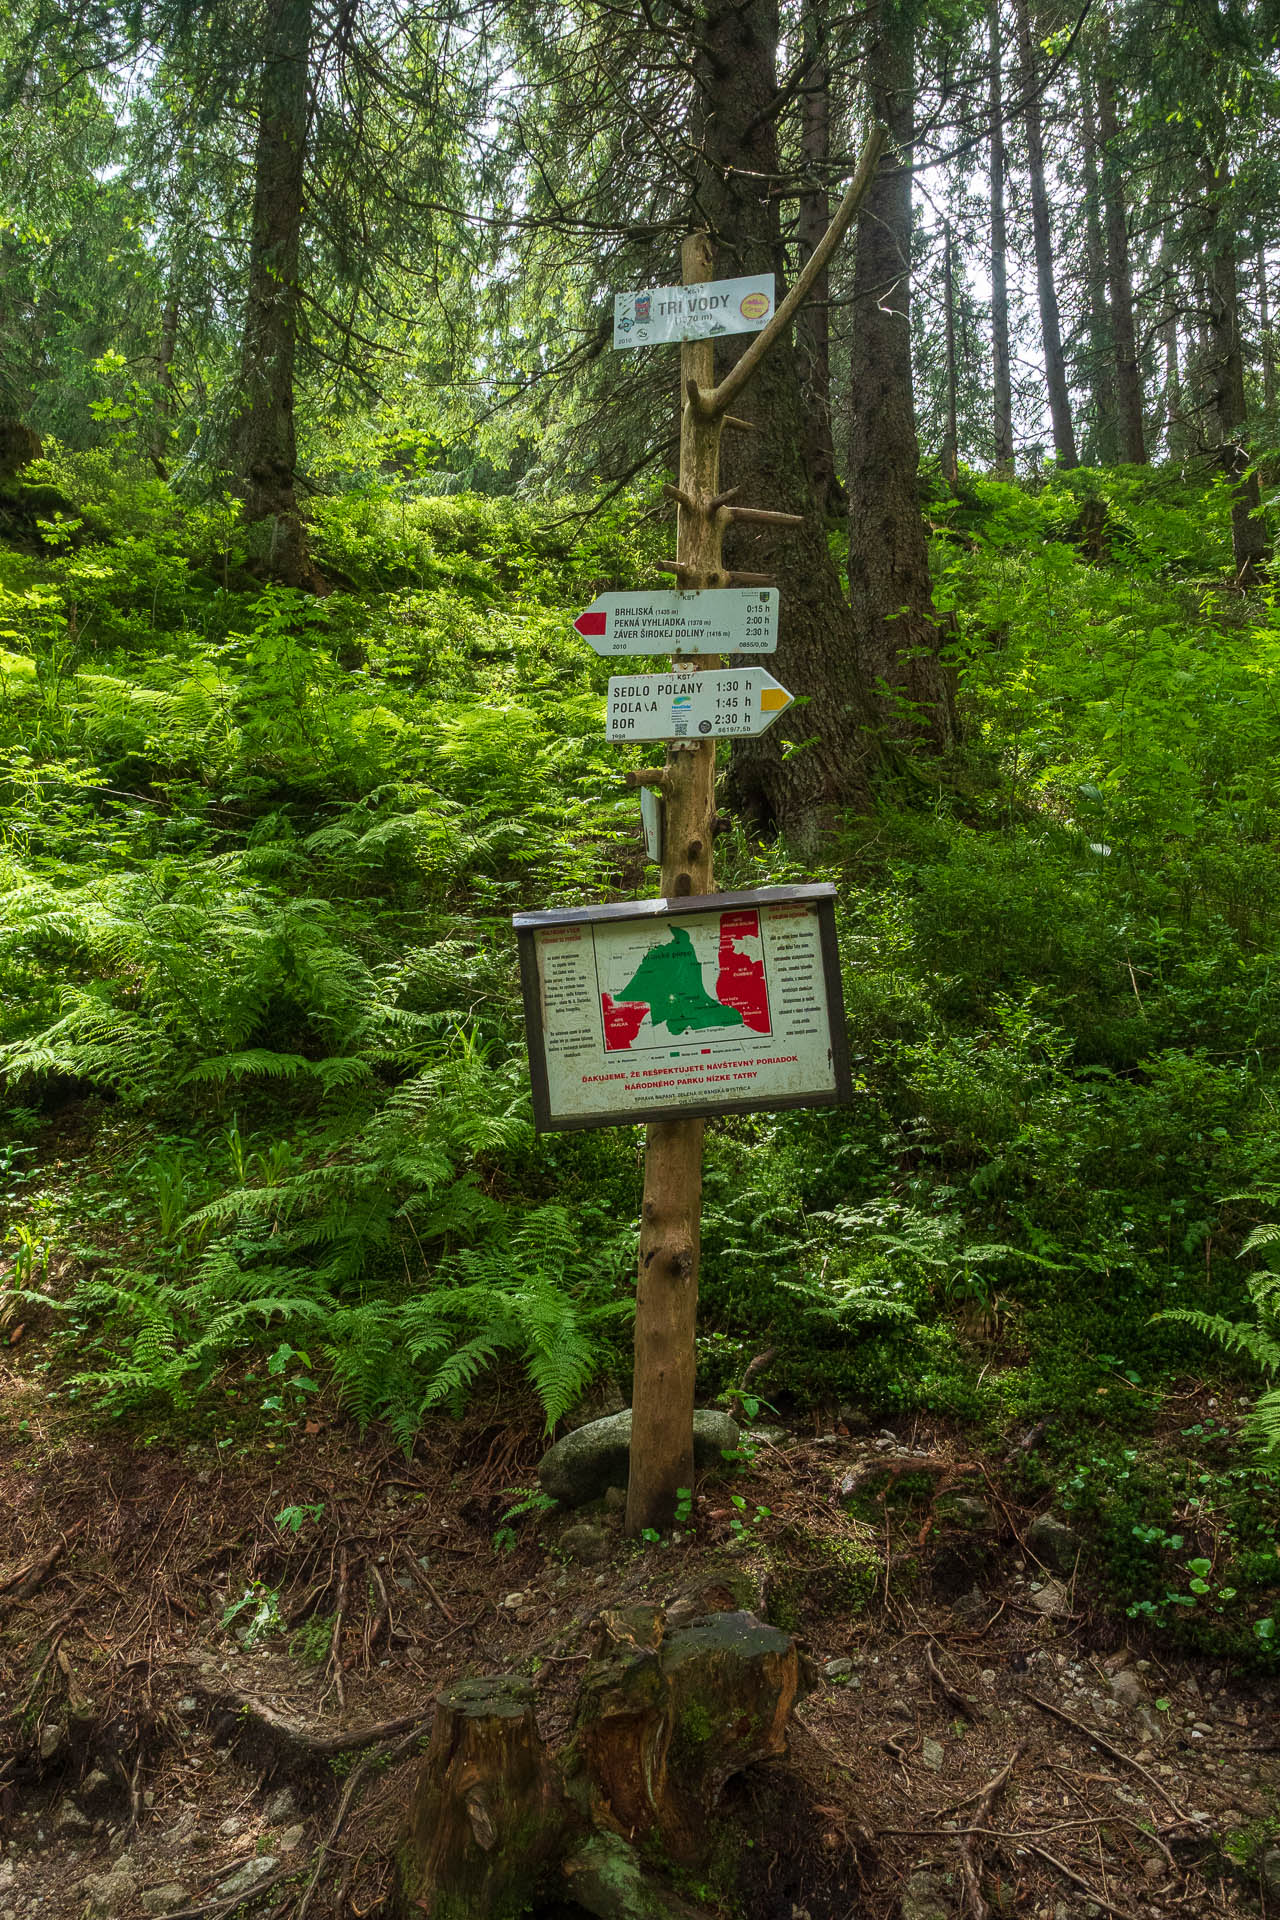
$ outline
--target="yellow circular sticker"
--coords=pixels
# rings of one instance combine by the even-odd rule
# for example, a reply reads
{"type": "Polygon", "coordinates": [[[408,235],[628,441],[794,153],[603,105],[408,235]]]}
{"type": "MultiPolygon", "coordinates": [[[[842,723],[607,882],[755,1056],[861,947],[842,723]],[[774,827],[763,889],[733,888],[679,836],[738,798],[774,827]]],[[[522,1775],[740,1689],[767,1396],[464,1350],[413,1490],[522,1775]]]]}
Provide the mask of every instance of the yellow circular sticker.
{"type": "Polygon", "coordinates": [[[740,311],[743,317],[750,319],[758,319],[767,314],[770,304],[769,296],[760,290],[746,294],[740,304],[740,311]]]}

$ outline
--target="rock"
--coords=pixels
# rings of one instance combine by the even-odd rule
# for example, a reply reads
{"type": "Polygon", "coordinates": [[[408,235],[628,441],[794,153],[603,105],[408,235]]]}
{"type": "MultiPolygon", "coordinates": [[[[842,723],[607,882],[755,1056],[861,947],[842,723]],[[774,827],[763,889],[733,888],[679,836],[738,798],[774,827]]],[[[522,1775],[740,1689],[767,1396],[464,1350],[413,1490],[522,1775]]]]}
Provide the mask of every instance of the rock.
{"type": "Polygon", "coordinates": [[[292,1819],[298,1812],[297,1804],[292,1790],[286,1786],[272,1793],[264,1804],[263,1813],[264,1820],[271,1825],[282,1824],[292,1819]]]}
{"type": "Polygon", "coordinates": [[[1049,1513],[1035,1519],[1027,1533],[1027,1544],[1038,1559],[1045,1565],[1061,1573],[1072,1573],[1084,1546],[1083,1539],[1075,1530],[1049,1513]]]}
{"type": "Polygon", "coordinates": [[[50,1762],[59,1752],[65,1737],[65,1726],[58,1722],[51,1722],[42,1727],[39,1740],[38,1750],[41,1761],[50,1762]]]}
{"type": "MultiPolygon", "coordinates": [[[[567,1433],[549,1449],[537,1468],[542,1491],[565,1507],[577,1507],[602,1497],[609,1488],[625,1484],[628,1478],[632,1412],[628,1409],[567,1433]]],[[[741,1437],[736,1423],[725,1413],[712,1409],[700,1409],[694,1413],[695,1464],[702,1470],[720,1465],[723,1452],[737,1449],[741,1437]]]]}
{"type": "Polygon", "coordinates": [[[1112,1676],[1110,1686],[1113,1697],[1122,1705],[1128,1707],[1138,1707],[1145,1702],[1145,1690],[1140,1676],[1132,1668],[1124,1667],[1112,1676]]]}
{"type": "Polygon", "coordinates": [[[526,1598],[525,1593],[519,1589],[504,1596],[499,1604],[502,1609],[513,1612],[517,1611],[525,1606],[526,1598]]]}
{"type": "Polygon", "coordinates": [[[1070,1614],[1070,1606],[1066,1590],[1058,1580],[1049,1580],[1031,1594],[1031,1605],[1039,1612],[1048,1617],[1070,1614]]]}
{"type": "Polygon", "coordinates": [[[946,1881],[942,1875],[918,1868],[908,1878],[902,1892],[900,1910],[901,1920],[950,1920],[954,1910],[946,1891],[946,1881]]]}
{"type": "Polygon", "coordinates": [[[144,1913],[151,1915],[162,1915],[175,1911],[186,1904],[188,1897],[185,1889],[178,1882],[170,1882],[144,1891],[139,1900],[144,1913]]]}
{"type": "Polygon", "coordinates": [[[52,1825],[54,1834],[63,1837],[88,1834],[92,1832],[92,1821],[73,1800],[64,1799],[59,1805],[55,1813],[52,1825]]]}
{"type": "Polygon", "coordinates": [[[1164,1876],[1166,1862],[1158,1855],[1150,1855],[1143,1863],[1143,1874],[1148,1883],[1153,1884],[1164,1876]]]}
{"type": "Polygon", "coordinates": [[[609,1560],[613,1544],[611,1536],[601,1527],[587,1522],[580,1522],[565,1529],[560,1538],[560,1546],[569,1556],[585,1565],[601,1565],[609,1560]]]}
{"type": "Polygon", "coordinates": [[[1280,1847],[1267,1847],[1263,1853],[1259,1864],[1262,1881],[1267,1893],[1269,1903],[1280,1902],[1280,1847]]]}
{"type": "Polygon", "coordinates": [[[957,1617],[963,1620],[975,1620],[991,1613],[995,1604],[981,1588],[976,1584],[966,1593],[961,1595],[953,1604],[953,1610],[957,1617]]]}
{"type": "Polygon", "coordinates": [[[134,1874],[118,1864],[114,1869],[107,1873],[88,1875],[81,1883],[81,1890],[88,1896],[88,1911],[94,1920],[110,1920],[132,1902],[136,1887],[134,1874]]]}
{"type": "Polygon", "coordinates": [[[627,1502],[627,1491],[626,1487],[611,1486],[606,1489],[603,1498],[603,1502],[606,1512],[613,1514],[625,1514],[627,1502]]]}
{"type": "Polygon", "coordinates": [[[216,1887],[216,1896],[220,1900],[243,1896],[249,1893],[276,1870],[280,1862],[273,1856],[263,1855],[250,1858],[228,1878],[216,1887]]]}
{"type": "Polygon", "coordinates": [[[218,1831],[223,1837],[234,1838],[242,1832],[245,1823],[238,1817],[233,1815],[227,1817],[219,1824],[218,1831]]]}
{"type": "Polygon", "coordinates": [[[788,1429],[778,1426],[762,1426],[750,1429],[745,1437],[754,1444],[773,1447],[783,1447],[791,1441],[793,1437],[788,1429]]]}
{"type": "Polygon", "coordinates": [[[924,1764],[934,1771],[940,1771],[945,1761],[945,1750],[941,1743],[927,1735],[922,1742],[921,1756],[924,1764]]]}
{"type": "Polygon", "coordinates": [[[305,1836],[305,1824],[300,1822],[285,1829],[274,1837],[274,1843],[282,1853],[293,1851],[300,1845],[305,1836]]]}
{"type": "Polygon", "coordinates": [[[939,1496],[934,1505],[935,1520],[945,1521],[968,1530],[984,1530],[994,1526],[994,1516],[989,1504],[978,1496],[958,1493],[948,1493],[939,1496]]]}
{"type": "Polygon", "coordinates": [[[850,1657],[838,1657],[826,1660],[822,1667],[822,1673],[829,1681],[845,1677],[852,1672],[853,1663],[850,1657]]]}
{"type": "Polygon", "coordinates": [[[101,1803],[112,1799],[118,1790],[118,1783],[102,1769],[94,1767],[85,1777],[80,1788],[80,1801],[91,1806],[96,1802],[101,1803]]]}

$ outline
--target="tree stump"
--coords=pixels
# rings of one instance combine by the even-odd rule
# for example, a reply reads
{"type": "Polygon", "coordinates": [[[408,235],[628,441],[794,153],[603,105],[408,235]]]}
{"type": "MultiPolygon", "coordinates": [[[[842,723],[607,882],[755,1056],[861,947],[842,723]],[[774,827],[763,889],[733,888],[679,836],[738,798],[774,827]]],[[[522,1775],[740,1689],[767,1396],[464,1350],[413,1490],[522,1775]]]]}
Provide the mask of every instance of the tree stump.
{"type": "Polygon", "coordinates": [[[635,1841],[657,1831],[669,1858],[692,1865],[706,1849],[708,1819],[728,1778],[746,1766],[785,1751],[785,1730],[800,1690],[800,1659],[792,1639],[746,1612],[719,1612],[702,1617],[649,1645],[620,1643],[613,1625],[613,1656],[585,1676],[575,1722],[578,1754],[589,1783],[594,1821],[635,1841]]]}
{"type": "Polygon", "coordinates": [[[801,1659],[792,1638],[742,1611],[707,1614],[669,1633],[662,1612],[641,1606],[600,1616],[601,1651],[582,1681],[570,1741],[554,1762],[543,1749],[534,1718],[531,1693],[519,1682],[497,1679],[467,1682],[441,1695],[431,1743],[416,1786],[400,1857],[403,1913],[440,1920],[501,1920],[524,1909],[534,1888],[558,1871],[571,1901],[600,1920],[688,1920],[692,1910],[647,1867],[646,1854],[689,1868],[709,1853],[716,1805],[727,1779],[747,1766],[785,1751],[787,1725],[802,1687],[801,1659]]]}
{"type": "Polygon", "coordinates": [[[462,1682],[439,1695],[430,1746],[422,1768],[401,1853],[401,1884],[407,1912],[442,1920],[503,1920],[526,1910],[531,1881],[563,1848],[565,1817],[558,1782],[537,1731],[532,1690],[526,1683],[502,1677],[462,1682]]]}

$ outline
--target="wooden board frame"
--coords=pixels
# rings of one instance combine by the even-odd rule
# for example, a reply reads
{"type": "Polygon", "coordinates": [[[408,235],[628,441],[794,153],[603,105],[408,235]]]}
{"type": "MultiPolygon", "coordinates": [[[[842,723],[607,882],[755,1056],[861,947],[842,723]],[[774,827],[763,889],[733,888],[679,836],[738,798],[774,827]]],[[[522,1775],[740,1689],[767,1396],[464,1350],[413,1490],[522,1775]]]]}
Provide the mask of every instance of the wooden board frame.
{"type": "Polygon", "coordinates": [[[541,1133],[758,1111],[776,1111],[792,1107],[849,1105],[853,1094],[835,920],[835,886],[830,882],[816,882],[803,885],[516,914],[511,921],[517,935],[536,1128],[541,1133]],[[665,1107],[624,1108],[583,1116],[553,1116],[550,1106],[536,944],[536,933],[546,929],[601,922],[676,921],[682,917],[803,902],[816,908],[834,1084],[832,1091],[763,1098],[748,1095],[738,1098],[706,1097],[665,1107]]]}

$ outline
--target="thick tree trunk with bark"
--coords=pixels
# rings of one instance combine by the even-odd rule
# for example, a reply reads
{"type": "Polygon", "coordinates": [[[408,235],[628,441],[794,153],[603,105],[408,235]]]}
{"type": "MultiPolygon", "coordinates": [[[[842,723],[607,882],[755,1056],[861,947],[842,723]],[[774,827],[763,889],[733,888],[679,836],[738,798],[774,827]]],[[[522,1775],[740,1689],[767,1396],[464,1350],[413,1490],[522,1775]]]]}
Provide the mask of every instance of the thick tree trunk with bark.
{"type": "Polygon", "coordinates": [[[1119,440],[1115,375],[1115,347],[1112,335],[1107,289],[1106,249],[1103,228],[1098,134],[1090,76],[1082,59],[1080,77],[1085,230],[1084,239],[1090,346],[1090,381],[1093,399],[1092,441],[1085,456],[1094,464],[1113,465],[1119,458],[1119,440]]]}
{"type": "MultiPolygon", "coordinates": [[[[1115,376],[1121,458],[1132,464],[1146,464],[1142,378],[1138,361],[1126,208],[1119,150],[1120,131],[1113,77],[1109,63],[1109,52],[1106,47],[1097,72],[1098,129],[1102,145],[1102,192],[1105,218],[1107,269],[1115,360],[1115,376]]],[[[1100,18],[1106,26],[1105,10],[1100,18]]]]}
{"type": "MultiPolygon", "coordinates": [[[[829,159],[830,105],[825,16],[818,0],[804,0],[802,15],[802,49],[806,67],[801,104],[801,148],[803,167],[810,184],[800,196],[797,218],[797,246],[801,268],[824,235],[830,216],[830,200],[825,184],[829,159]]],[[[794,333],[803,401],[806,460],[819,510],[824,513],[844,505],[843,491],[837,478],[831,417],[830,368],[829,274],[821,274],[811,300],[798,317],[794,333]]]]}
{"type": "Polygon", "coordinates": [[[878,723],[892,740],[912,750],[945,749],[955,735],[954,691],[950,673],[939,657],[941,636],[933,609],[926,533],[918,493],[918,447],[914,411],[910,342],[911,148],[914,121],[913,52],[893,21],[877,18],[871,24],[866,76],[875,115],[888,129],[897,153],[883,161],[860,217],[857,231],[851,363],[852,410],[849,464],[849,577],[861,676],[872,690],[878,723]]]}
{"type": "Polygon", "coordinates": [[[313,0],[269,0],[260,90],[248,289],[241,348],[239,409],[232,432],[231,458],[249,522],[274,521],[268,566],[274,576],[290,584],[307,584],[310,570],[296,499],[296,452],[294,384],[299,304],[299,276],[309,115],[309,65],[313,0]]]}
{"type": "MultiPolygon", "coordinates": [[[[857,681],[854,631],[828,547],[824,513],[807,463],[802,394],[795,348],[783,340],[762,364],[733,410],[754,424],[755,431],[726,431],[722,448],[721,482],[762,507],[802,516],[802,528],[782,535],[764,526],[736,526],[726,540],[725,559],[730,568],[776,576],[781,596],[779,646],[771,669],[790,690],[808,700],[793,722],[780,723],[755,740],[734,742],[728,785],[729,801],[762,830],[779,830],[800,845],[812,847],[839,809],[866,803],[873,747],[864,730],[868,710],[857,681]],[[806,743],[798,751],[785,752],[788,740],[806,743]]],[[[772,0],[706,0],[697,39],[692,137],[698,149],[697,206],[710,223],[716,277],[773,270],[784,281],[775,178],[778,172],[777,9],[772,0]]],[[[716,345],[716,375],[721,379],[747,347],[741,335],[716,345]]]]}
{"type": "Polygon", "coordinates": [[[1217,180],[1210,163],[1206,165],[1208,217],[1208,338],[1211,406],[1210,428],[1223,468],[1232,480],[1232,536],[1236,583],[1243,587],[1257,585],[1267,573],[1267,541],[1256,468],[1244,443],[1246,408],[1235,236],[1217,190],[1217,180]]]}
{"type": "Polygon", "coordinates": [[[1006,173],[1003,118],[1003,50],[998,0],[993,0],[988,10],[990,147],[990,235],[991,247],[994,463],[998,473],[1013,478],[1015,450],[1013,435],[1009,315],[1007,284],[1007,242],[1005,196],[1006,173]]]}
{"type": "Polygon", "coordinates": [[[1028,0],[1015,0],[1020,66],[1020,87],[1027,101],[1024,110],[1036,269],[1047,389],[1056,459],[1060,467],[1069,468],[1079,464],[1070,408],[1053,265],[1052,235],[1045,177],[1043,128],[1028,0]]]}

